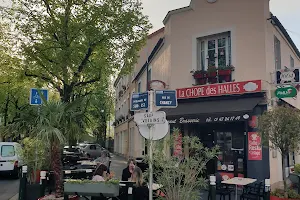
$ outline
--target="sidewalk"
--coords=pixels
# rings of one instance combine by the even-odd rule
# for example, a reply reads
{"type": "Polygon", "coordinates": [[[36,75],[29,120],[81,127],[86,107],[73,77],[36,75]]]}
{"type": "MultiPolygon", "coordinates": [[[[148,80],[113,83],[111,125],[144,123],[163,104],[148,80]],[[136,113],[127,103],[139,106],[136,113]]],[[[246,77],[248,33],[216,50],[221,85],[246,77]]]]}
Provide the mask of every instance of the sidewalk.
{"type": "Polygon", "coordinates": [[[18,194],[16,194],[16,195],[9,199],[10,200],[18,200],[18,194]]]}

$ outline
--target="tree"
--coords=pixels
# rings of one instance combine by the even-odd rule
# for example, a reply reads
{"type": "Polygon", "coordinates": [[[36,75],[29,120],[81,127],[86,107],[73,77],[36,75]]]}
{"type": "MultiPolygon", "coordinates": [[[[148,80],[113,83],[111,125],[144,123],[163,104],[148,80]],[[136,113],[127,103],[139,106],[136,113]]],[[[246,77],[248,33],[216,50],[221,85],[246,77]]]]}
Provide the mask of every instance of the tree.
{"type": "MultiPolygon", "coordinates": [[[[165,143],[167,146],[174,147],[179,134],[179,129],[174,129],[173,134],[170,139],[160,141],[155,143],[155,149],[153,155],[153,161],[152,161],[154,169],[153,172],[153,176],[156,177],[158,183],[163,185],[162,191],[166,196],[166,200],[198,200],[200,197],[200,189],[206,187],[205,170],[207,162],[215,157],[218,151],[217,146],[211,149],[204,147],[199,138],[195,137],[191,137],[185,136],[182,140],[182,144],[188,145],[189,149],[190,155],[182,160],[175,156],[170,156],[166,154],[165,147],[165,143]]],[[[148,170],[145,177],[148,178],[148,170]]],[[[148,157],[146,161],[150,162],[148,157]]]]}
{"type": "Polygon", "coordinates": [[[284,189],[286,193],[287,190],[286,176],[285,171],[286,165],[285,160],[286,162],[287,157],[290,152],[299,150],[300,132],[299,133],[300,127],[300,112],[293,108],[286,106],[278,106],[264,113],[259,119],[259,130],[263,138],[263,142],[266,146],[270,146],[273,150],[278,150],[282,156],[282,170],[284,185],[284,189]]]}
{"type": "Polygon", "coordinates": [[[43,141],[47,144],[50,149],[50,155],[51,167],[54,172],[56,192],[56,197],[61,197],[63,190],[62,172],[61,149],[62,145],[64,145],[67,139],[68,135],[73,134],[73,132],[80,132],[82,131],[80,123],[78,123],[78,119],[84,118],[83,113],[78,110],[77,102],[68,103],[56,102],[50,101],[43,104],[40,108],[34,107],[28,107],[27,112],[23,112],[18,120],[12,124],[8,125],[5,130],[6,134],[18,136],[21,133],[29,136],[43,141]]]}
{"type": "Polygon", "coordinates": [[[75,91],[79,92],[83,95],[89,95],[88,86],[99,81],[104,77],[108,77],[122,69],[124,73],[129,70],[136,63],[138,52],[144,43],[148,32],[151,27],[147,17],[142,14],[142,7],[139,0],[74,0],[56,0],[52,1],[46,0],[13,0],[12,8],[3,10],[12,25],[18,50],[20,57],[24,58],[23,69],[27,77],[32,77],[49,85],[58,91],[63,102],[68,102],[72,101],[75,91]]]}

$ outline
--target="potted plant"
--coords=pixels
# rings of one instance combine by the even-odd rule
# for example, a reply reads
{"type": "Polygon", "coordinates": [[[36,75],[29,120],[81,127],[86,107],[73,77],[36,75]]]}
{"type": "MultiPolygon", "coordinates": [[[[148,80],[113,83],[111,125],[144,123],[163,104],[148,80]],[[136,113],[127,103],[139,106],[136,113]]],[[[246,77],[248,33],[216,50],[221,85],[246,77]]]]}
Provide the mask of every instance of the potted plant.
{"type": "Polygon", "coordinates": [[[196,79],[206,79],[207,77],[207,71],[203,70],[198,70],[193,73],[193,77],[196,79]]]}
{"type": "Polygon", "coordinates": [[[294,190],[287,190],[287,192],[283,191],[285,190],[279,189],[274,190],[276,191],[271,192],[270,200],[298,200],[300,199],[300,195],[294,190]]]}
{"type": "Polygon", "coordinates": [[[231,80],[232,71],[234,71],[234,67],[231,65],[226,65],[228,66],[224,66],[218,67],[218,74],[219,78],[221,81],[221,82],[225,81],[226,82],[230,82],[231,80]]]}
{"type": "MultiPolygon", "coordinates": [[[[165,195],[165,200],[172,200],[176,199],[185,200],[196,200],[200,199],[200,195],[199,190],[207,186],[207,183],[205,175],[205,171],[206,163],[215,157],[218,152],[218,148],[216,147],[209,149],[205,148],[198,137],[188,137],[190,136],[181,137],[180,130],[178,129],[174,129],[172,135],[169,139],[156,142],[152,161],[154,170],[153,172],[153,176],[156,182],[162,185],[160,189],[165,195]],[[175,149],[173,155],[167,154],[165,150],[166,146],[168,146],[175,149]],[[185,155],[180,147],[183,145],[189,147],[185,155]]],[[[145,180],[149,177],[149,171],[145,170],[145,180]]],[[[149,163],[149,158],[147,155],[145,158],[146,163],[149,163]]]]}
{"type": "Polygon", "coordinates": [[[232,65],[228,65],[226,66],[222,66],[218,67],[218,75],[221,76],[226,76],[231,75],[232,71],[234,71],[234,67],[232,65]]]}
{"type": "Polygon", "coordinates": [[[216,77],[217,75],[217,70],[216,66],[208,66],[207,73],[208,71],[208,77],[216,77]]]}
{"type": "Polygon", "coordinates": [[[22,147],[19,151],[20,156],[22,161],[23,161],[23,164],[27,166],[27,174],[26,195],[26,199],[36,199],[40,197],[40,171],[43,170],[48,170],[49,168],[49,158],[47,150],[48,151],[49,150],[44,142],[35,137],[28,137],[23,139],[22,143],[22,147]]]}
{"type": "MultiPolygon", "coordinates": [[[[299,149],[300,131],[299,133],[300,127],[300,114],[298,110],[287,106],[278,106],[266,112],[259,118],[258,128],[262,137],[264,145],[269,146],[273,149],[280,152],[282,157],[283,161],[286,160],[289,153],[295,151],[296,153],[299,149]]],[[[288,193],[286,169],[286,163],[282,162],[282,171],[284,188],[283,192],[285,198],[288,198],[288,193]]]]}

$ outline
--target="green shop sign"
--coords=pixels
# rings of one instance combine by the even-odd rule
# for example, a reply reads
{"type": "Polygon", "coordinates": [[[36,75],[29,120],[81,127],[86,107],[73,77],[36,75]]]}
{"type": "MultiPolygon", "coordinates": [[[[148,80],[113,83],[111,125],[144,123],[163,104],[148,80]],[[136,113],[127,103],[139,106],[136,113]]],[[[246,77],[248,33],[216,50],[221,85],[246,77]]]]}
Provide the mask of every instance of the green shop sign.
{"type": "Polygon", "coordinates": [[[297,95],[297,91],[296,88],[292,87],[285,87],[283,88],[277,88],[275,92],[275,96],[278,98],[291,98],[296,96],[297,95]]]}

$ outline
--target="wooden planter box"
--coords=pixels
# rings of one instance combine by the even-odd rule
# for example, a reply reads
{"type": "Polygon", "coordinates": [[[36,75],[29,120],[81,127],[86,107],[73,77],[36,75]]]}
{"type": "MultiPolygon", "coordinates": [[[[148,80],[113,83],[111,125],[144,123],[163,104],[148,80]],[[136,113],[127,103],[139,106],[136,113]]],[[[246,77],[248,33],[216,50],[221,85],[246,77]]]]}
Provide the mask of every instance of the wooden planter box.
{"type": "Polygon", "coordinates": [[[115,197],[119,196],[119,184],[114,184],[101,182],[89,183],[71,183],[65,182],[64,185],[64,192],[67,194],[74,194],[76,193],[80,195],[93,196],[101,196],[101,194],[106,197],[115,197]]]}

